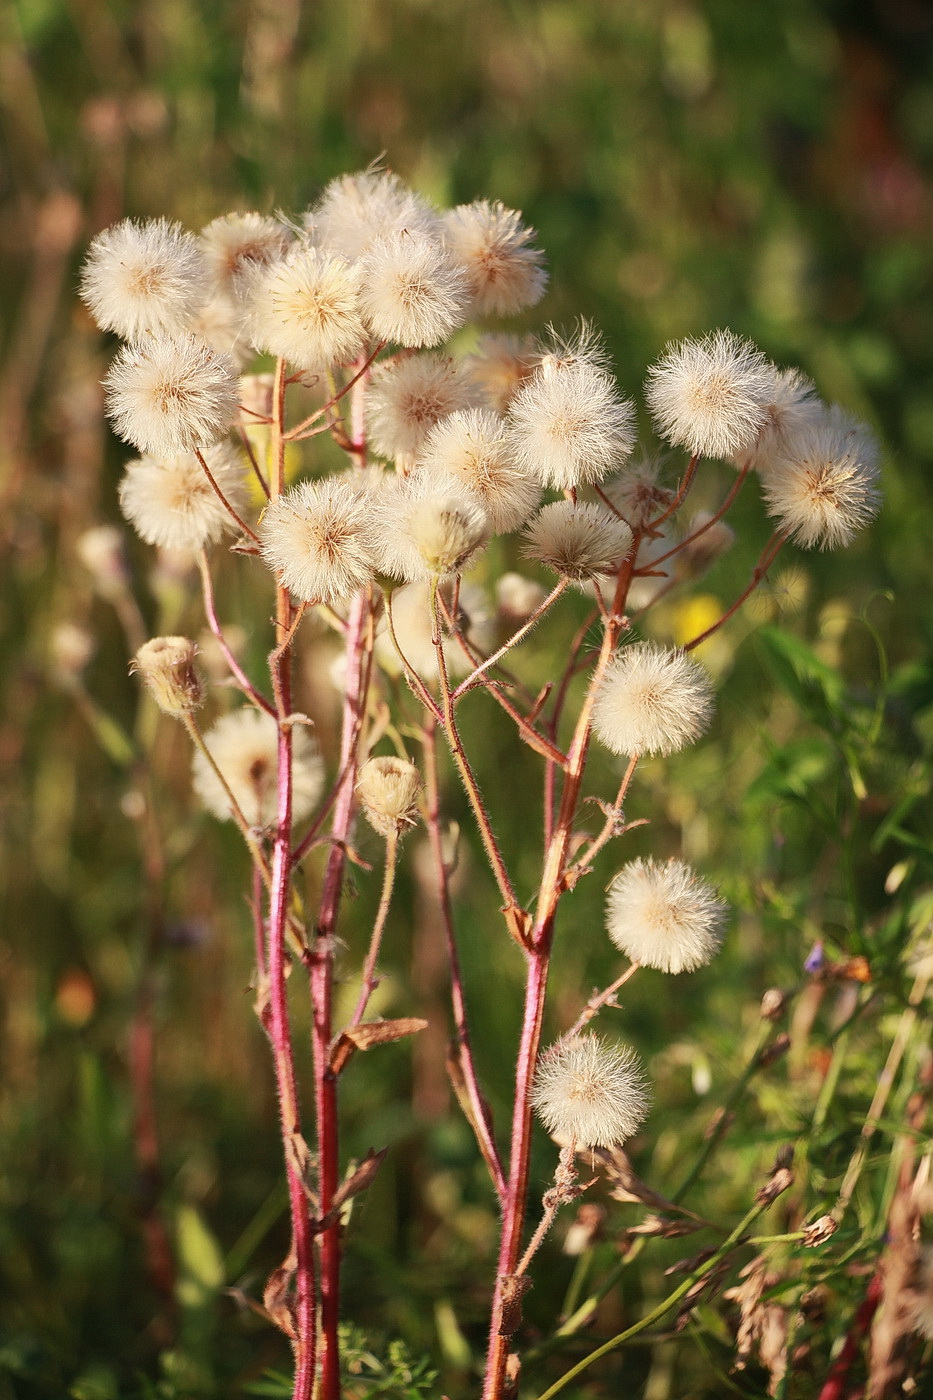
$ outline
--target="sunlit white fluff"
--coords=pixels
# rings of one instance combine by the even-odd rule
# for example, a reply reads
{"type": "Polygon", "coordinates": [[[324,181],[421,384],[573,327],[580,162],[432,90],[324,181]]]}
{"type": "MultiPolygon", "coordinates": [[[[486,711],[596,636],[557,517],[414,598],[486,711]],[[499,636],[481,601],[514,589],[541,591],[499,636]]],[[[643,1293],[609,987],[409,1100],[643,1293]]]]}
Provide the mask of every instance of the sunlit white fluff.
{"type": "Polygon", "coordinates": [[[633,404],[621,397],[614,379],[606,368],[604,352],[587,329],[575,342],[544,355],[536,372],[523,384],[509,406],[510,441],[516,461],[545,485],[563,491],[600,480],[627,457],[634,443],[633,404]]]}
{"type": "Polygon", "coordinates": [[[771,365],[771,384],[763,402],[765,416],[754,441],[732,458],[736,466],[741,466],[748,462],[753,469],[764,472],[779,459],[793,454],[793,446],[799,434],[805,433],[825,415],[825,406],[818,397],[813,383],[796,368],[780,370],[771,365]]]}
{"type": "Polygon", "coordinates": [[[774,367],[750,341],[741,339],[729,330],[719,330],[701,339],[688,339],[668,347],[661,359],[649,369],[645,392],[647,402],[659,434],[668,442],[685,448],[693,455],[728,459],[753,445],[766,420],[766,407],[774,385],[774,367]]]}
{"type": "Polygon", "coordinates": [[[801,547],[829,549],[848,545],[858,531],[874,517],[880,505],[877,445],[866,427],[835,406],[826,410],[818,421],[795,434],[787,458],[779,459],[762,474],[762,486],[770,515],[801,547]]]}
{"type": "Polygon", "coordinates": [[[368,432],[371,446],[377,454],[396,461],[403,466],[411,466],[435,424],[455,411],[467,408],[476,402],[477,391],[463,365],[444,355],[425,353],[400,357],[378,364],[373,370],[366,402],[368,432]]]}
{"type": "Polygon", "coordinates": [[[535,1111],[550,1134],[562,1143],[574,1143],[579,1147],[610,1147],[620,1144],[633,1136],[647,1115],[650,1102],[646,1079],[637,1054],[630,1046],[608,1042],[591,1032],[556,1043],[540,1057],[533,1082],[532,1103],[535,1111]]]}
{"type": "Polygon", "coordinates": [[[396,175],[389,171],[371,169],[335,178],[325,189],[319,201],[306,215],[306,224],[319,246],[353,261],[365,254],[374,240],[401,229],[438,236],[440,232],[440,215],[428,202],[412,190],[396,175]]]}
{"type": "Polygon", "coordinates": [[[448,577],[463,571],[489,539],[489,521],[478,498],[453,478],[424,478],[418,476],[398,482],[394,490],[385,490],[371,498],[372,536],[380,571],[407,582],[448,577]]]}
{"type": "Polygon", "coordinates": [[[199,304],[205,299],[208,289],[208,270],[196,238],[179,225],[163,218],[142,223],[127,219],[99,233],[93,240],[82,271],[81,295],[101,329],[115,332],[126,340],[134,340],[148,332],[175,333],[187,329],[199,304]]]}
{"type": "Polygon", "coordinates": [[[524,554],[569,579],[579,580],[613,572],[621,564],[632,544],[632,534],[627,524],[605,507],[594,503],[564,500],[544,506],[529,524],[525,532],[524,554]]]}
{"type": "Polygon", "coordinates": [[[465,363],[471,377],[479,388],[483,401],[496,412],[504,413],[522,385],[534,372],[541,360],[541,350],[534,338],[493,334],[480,337],[473,354],[467,357],[465,363]]]}
{"type": "Polygon", "coordinates": [[[235,297],[244,294],[255,272],[270,263],[281,260],[287,253],[292,237],[290,230],[276,219],[254,212],[225,214],[213,220],[201,230],[198,240],[211,278],[217,289],[235,297]]]}
{"type": "Polygon", "coordinates": [[[661,483],[662,464],[658,459],[642,457],[627,464],[622,471],[603,483],[603,491],[632,529],[642,531],[654,520],[665,513],[674,497],[673,491],[661,483]]]}
{"type": "MultiPolygon", "coordinates": [[[[146,457],[128,463],[119,490],[119,501],[122,512],[145,542],[162,548],[195,551],[217,542],[236,528],[235,522],[215,492],[197,458],[192,453],[160,458],[146,457]]],[[[243,461],[233,448],[224,443],[206,450],[204,454],[212,475],[231,506],[242,517],[249,507],[249,496],[243,461]]]]}
{"type": "Polygon", "coordinates": [[[535,231],[523,224],[519,212],[509,209],[499,202],[478,200],[470,204],[461,205],[443,215],[444,237],[449,248],[466,270],[473,313],[481,315],[511,315],[537,304],[543,297],[547,284],[542,252],[532,245],[535,231]]]}
{"type": "Polygon", "coordinates": [[[466,276],[463,269],[450,255],[438,237],[404,228],[373,240],[361,262],[361,310],[375,338],[408,347],[432,347],[444,341],[465,321],[468,300],[466,276]]]}
{"type": "Polygon", "coordinates": [[[293,595],[307,602],[322,602],[332,605],[345,601],[373,579],[375,564],[371,534],[371,510],[365,494],[355,490],[349,479],[343,476],[299,483],[265,508],[259,530],[263,558],[293,595]]]}
{"type": "Polygon", "coordinates": [[[319,369],[344,364],[356,358],[368,340],[360,311],[358,269],[343,259],[302,243],[284,259],[270,264],[255,275],[250,296],[252,341],[259,349],[284,358],[299,369],[319,369]]]}
{"type": "Polygon", "coordinates": [[[668,755],[697,740],[709,724],[713,711],[713,687],[705,669],[682,652],[646,642],[627,645],[612,661],[598,689],[593,711],[593,726],[597,739],[613,752],[630,756],[646,754],[668,755]]]}
{"type": "Polygon", "coordinates": [[[638,858],[626,864],[610,884],[607,905],[607,931],[613,944],[634,962],[672,974],[693,970],[709,962],[719,948],[728,907],[712,887],[683,862],[675,859],[664,862],[638,858]]]}
{"type": "Polygon", "coordinates": [[[118,434],[148,455],[168,456],[213,445],[232,427],[237,411],[239,379],[234,362],[191,334],[172,336],[152,336],[122,348],[104,381],[108,413],[118,434]]]}
{"type": "Polygon", "coordinates": [[[450,414],[434,426],[418,458],[416,473],[422,480],[455,479],[476,495],[484,508],[492,533],[506,533],[517,528],[525,522],[540,500],[541,486],[531,476],[516,465],[512,459],[504,421],[489,409],[469,409],[450,414]]]}

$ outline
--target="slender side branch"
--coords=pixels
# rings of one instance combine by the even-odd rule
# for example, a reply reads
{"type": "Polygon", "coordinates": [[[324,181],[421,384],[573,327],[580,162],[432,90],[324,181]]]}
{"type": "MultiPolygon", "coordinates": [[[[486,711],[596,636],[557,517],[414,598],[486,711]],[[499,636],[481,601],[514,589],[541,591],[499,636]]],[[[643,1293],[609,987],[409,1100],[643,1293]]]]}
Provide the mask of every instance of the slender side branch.
{"type": "Polygon", "coordinates": [[[213,490],[224,507],[244,535],[252,541],[254,545],[259,545],[259,538],[252,529],[241,517],[224,494],[208,466],[205,456],[199,449],[195,449],[194,453],[213,490]]]}
{"type": "Polygon", "coordinates": [[[207,551],[201,550],[198,556],[198,565],[202,581],[202,588],[205,614],[209,629],[217,641],[229,668],[241,690],[261,709],[271,715],[276,715],[276,708],[258,691],[237,661],[227,641],[217,616],[207,551]]]}
{"type": "Polygon", "coordinates": [[[693,650],[721,628],[737,611],[742,604],[762,582],[782,546],[786,542],[787,534],[777,531],[771,538],[762,553],[754,570],[750,583],[716,622],[684,646],[684,653],[693,650]]]}

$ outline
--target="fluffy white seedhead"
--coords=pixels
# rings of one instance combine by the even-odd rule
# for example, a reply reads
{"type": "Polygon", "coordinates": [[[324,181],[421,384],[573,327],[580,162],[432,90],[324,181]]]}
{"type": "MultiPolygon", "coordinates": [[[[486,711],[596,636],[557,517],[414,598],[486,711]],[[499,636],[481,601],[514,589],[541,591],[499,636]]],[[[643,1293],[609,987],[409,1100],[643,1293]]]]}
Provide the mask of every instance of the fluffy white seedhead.
{"type": "Polygon", "coordinates": [[[753,469],[764,472],[779,460],[793,453],[793,446],[800,433],[804,434],[824,416],[826,410],[811,381],[796,368],[781,370],[772,365],[770,388],[763,402],[765,416],[754,442],[733,457],[734,466],[741,467],[748,461],[753,469]]]}
{"type": "Polygon", "coordinates": [[[374,367],[367,396],[367,426],[371,445],[375,452],[404,466],[411,466],[434,426],[449,414],[472,406],[476,400],[476,390],[462,364],[445,356],[427,353],[386,361],[374,367]]]}
{"type": "Polygon", "coordinates": [[[219,354],[197,337],[189,334],[174,336],[153,336],[122,348],[104,381],[108,413],[117,433],[144,453],[155,456],[168,456],[212,446],[231,429],[237,412],[239,380],[235,365],[229,356],[219,354]]]}
{"type": "Polygon", "coordinates": [[[99,233],[92,242],[82,273],[81,295],[101,329],[112,331],[129,341],[151,332],[172,334],[187,329],[195,312],[208,293],[209,273],[197,240],[179,224],[160,219],[142,223],[127,219],[99,233]]]}
{"type": "Polygon", "coordinates": [[[191,333],[217,353],[228,356],[239,370],[245,369],[256,355],[249,341],[246,309],[242,301],[223,291],[217,291],[200,305],[191,320],[191,333]]]}
{"type": "Polygon", "coordinates": [[[351,260],[361,257],[375,240],[402,229],[438,237],[440,232],[440,217],[431,205],[409,188],[392,171],[368,170],[336,178],[326,187],[318,204],[307,213],[306,224],[314,233],[315,241],[325,249],[351,260]]]}
{"type": "Polygon", "coordinates": [[[655,519],[664,514],[674,498],[674,492],[660,483],[662,464],[657,458],[643,458],[629,463],[619,474],[604,482],[602,490],[633,530],[642,531],[655,519]]]}
{"type": "Polygon", "coordinates": [[[467,282],[464,270],[451,256],[437,237],[404,228],[375,239],[362,260],[361,305],[363,314],[374,336],[378,339],[409,347],[432,347],[444,341],[465,321],[468,301],[467,282]]]}
{"type": "Polygon", "coordinates": [[[634,962],[669,973],[692,971],[709,962],[719,948],[728,906],[708,883],[700,879],[687,864],[674,859],[661,863],[639,858],[626,864],[610,884],[607,905],[607,931],[613,944],[634,962]]]}
{"type": "MultiPolygon", "coordinates": [[[[430,682],[437,676],[437,657],[432,635],[429,583],[414,583],[394,590],[391,602],[393,624],[398,644],[408,662],[423,679],[430,682]]],[[[480,588],[461,581],[457,594],[458,607],[456,617],[457,628],[474,652],[485,654],[492,648],[495,631],[486,596],[480,588]]],[[[450,679],[465,676],[476,663],[442,621],[445,664],[450,679]]],[[[376,657],[383,669],[391,675],[398,676],[403,668],[388,628],[385,624],[376,639],[376,657]]],[[[448,612],[453,608],[453,589],[442,583],[441,590],[448,612]]]]}
{"type": "Polygon", "coordinates": [[[449,210],[443,217],[445,241],[457,260],[466,268],[473,312],[480,315],[496,314],[509,316],[537,304],[543,297],[547,284],[542,252],[531,245],[535,235],[534,230],[522,224],[520,213],[507,208],[499,202],[478,201],[449,210]]]}
{"type": "MultiPolygon", "coordinates": [[[[273,716],[248,707],[222,716],[204,736],[207,747],[248,822],[258,829],[268,829],[276,824],[278,793],[278,727],[273,716]]],[[[306,726],[295,725],[292,729],[293,774],[292,817],[295,822],[301,821],[313,811],[323,791],[324,766],[306,726]]],[[[200,751],[195,751],[193,763],[193,787],[202,804],[221,821],[231,819],[232,811],[227,793],[211,765],[200,751]]]]}
{"type": "Polygon", "coordinates": [[[777,460],[761,477],[769,514],[777,519],[780,527],[801,547],[829,549],[848,545],[858,531],[877,514],[881,498],[878,489],[878,448],[868,429],[835,406],[826,410],[818,421],[794,436],[789,457],[777,460]]]}
{"type": "Polygon", "coordinates": [[[486,513],[492,533],[508,533],[523,524],[538,504],[541,494],[540,484],[512,462],[504,421],[489,409],[469,409],[450,414],[434,426],[419,456],[416,471],[419,478],[426,480],[453,479],[477,496],[486,513]]]}
{"type": "Polygon", "coordinates": [[[586,328],[576,342],[544,355],[536,372],[523,384],[509,406],[510,438],[515,461],[545,485],[563,491],[600,480],[627,457],[634,443],[634,416],[631,402],[622,398],[598,343],[586,328]]]}
{"type": "Polygon", "coordinates": [[[357,357],[368,340],[360,311],[358,269],[343,259],[302,243],[285,259],[270,264],[257,274],[250,289],[251,339],[258,349],[284,358],[297,368],[309,370],[348,363],[357,357]]]}
{"type": "Polygon", "coordinates": [[[645,754],[671,754],[696,741],[708,726],[713,712],[713,692],[708,674],[702,666],[691,660],[682,651],[672,650],[648,642],[630,644],[612,660],[598,690],[593,711],[593,727],[598,739],[613,752],[630,756],[645,754]]]}
{"type": "Polygon", "coordinates": [[[535,371],[541,361],[541,350],[534,338],[505,335],[488,335],[479,338],[474,354],[468,357],[465,363],[485,402],[496,412],[504,413],[520,388],[535,371]]]}
{"type": "Polygon", "coordinates": [[[669,347],[659,361],[649,369],[645,393],[659,435],[672,444],[686,448],[693,455],[729,459],[753,445],[767,418],[766,407],[774,388],[774,367],[750,341],[741,339],[729,330],[719,330],[700,340],[688,339],[669,347]]]}
{"type": "Polygon", "coordinates": [[[544,506],[530,523],[525,532],[524,554],[565,577],[575,580],[591,579],[599,575],[610,574],[616,571],[632,545],[632,534],[627,524],[605,507],[594,503],[563,500],[544,506]]]}
{"type": "Polygon", "coordinates": [[[367,818],[376,831],[385,836],[399,834],[407,827],[414,825],[417,815],[417,802],[422,786],[419,770],[412,763],[396,756],[381,756],[368,759],[360,768],[356,787],[358,798],[367,818]]]}
{"type": "Polygon", "coordinates": [[[215,289],[234,297],[242,296],[248,288],[257,270],[286,257],[292,238],[290,230],[274,218],[254,212],[226,214],[215,219],[201,230],[199,243],[215,289]]]}
{"type": "Polygon", "coordinates": [[[333,477],[321,480],[303,481],[271,503],[265,510],[259,530],[263,558],[297,599],[334,605],[346,601],[373,579],[375,564],[371,533],[371,510],[365,493],[356,490],[346,477],[333,477]]]}
{"type": "Polygon", "coordinates": [[[574,1143],[579,1147],[614,1147],[624,1142],[635,1134],[648,1112],[650,1100],[646,1079],[637,1055],[631,1047],[610,1043],[590,1032],[557,1043],[541,1056],[534,1079],[531,1103],[548,1132],[563,1144],[574,1143]]]}
{"type": "Polygon", "coordinates": [[[489,539],[489,521],[479,499],[452,478],[425,478],[417,477],[397,482],[395,490],[385,490],[372,498],[373,539],[379,569],[384,573],[409,582],[450,577],[463,571],[489,539]]]}
{"type": "MultiPolygon", "coordinates": [[[[145,542],[166,549],[196,551],[216,543],[237,528],[235,523],[212,487],[198,459],[190,453],[164,457],[145,456],[127,464],[119,489],[119,502],[123,514],[145,542]]],[[[206,450],[203,455],[215,480],[229,503],[241,518],[249,508],[249,493],[242,457],[229,445],[225,443],[206,450]]]]}

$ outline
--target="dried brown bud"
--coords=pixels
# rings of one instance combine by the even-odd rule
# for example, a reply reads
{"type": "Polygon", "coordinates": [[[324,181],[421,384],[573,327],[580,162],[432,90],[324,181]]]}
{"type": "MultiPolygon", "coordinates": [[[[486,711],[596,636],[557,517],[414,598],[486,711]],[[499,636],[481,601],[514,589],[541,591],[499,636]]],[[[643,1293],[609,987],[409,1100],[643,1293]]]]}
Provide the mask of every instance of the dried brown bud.
{"type": "Polygon", "coordinates": [[[167,713],[179,718],[192,712],[202,704],[202,685],[194,665],[197,649],[195,644],[184,636],[155,637],[140,648],[130,667],[131,671],[141,674],[160,708],[167,713]]]}
{"type": "Polygon", "coordinates": [[[838,1227],[837,1221],[830,1214],[825,1214],[805,1228],[803,1235],[803,1244],[807,1247],[814,1247],[824,1243],[835,1233],[838,1227]]]}
{"type": "Polygon", "coordinates": [[[767,1067],[783,1056],[790,1049],[790,1036],[786,1033],[781,1033],[767,1046],[761,1051],[758,1062],[760,1067],[767,1067]]]}

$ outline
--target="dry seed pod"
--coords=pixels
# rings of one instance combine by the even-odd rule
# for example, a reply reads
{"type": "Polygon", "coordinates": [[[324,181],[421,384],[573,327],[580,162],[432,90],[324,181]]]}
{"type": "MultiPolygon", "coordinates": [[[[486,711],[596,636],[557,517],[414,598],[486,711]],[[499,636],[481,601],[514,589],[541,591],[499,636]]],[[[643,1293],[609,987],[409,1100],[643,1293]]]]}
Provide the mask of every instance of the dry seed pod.
{"type": "Polygon", "coordinates": [[[166,713],[178,717],[190,714],[200,706],[203,700],[202,685],[194,664],[197,648],[194,642],[182,636],[156,637],[145,643],[138,651],[131,666],[131,671],[139,673],[152,693],[160,709],[166,713]]]}
{"type": "Polygon", "coordinates": [[[415,824],[417,799],[421,788],[420,774],[415,766],[406,760],[391,756],[369,758],[361,767],[357,784],[357,792],[366,817],[377,832],[385,836],[400,834],[403,829],[415,824]]]}

